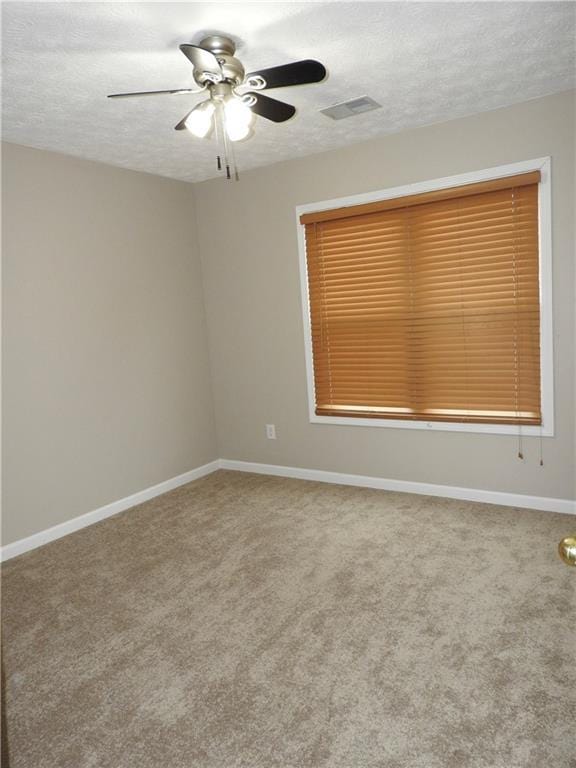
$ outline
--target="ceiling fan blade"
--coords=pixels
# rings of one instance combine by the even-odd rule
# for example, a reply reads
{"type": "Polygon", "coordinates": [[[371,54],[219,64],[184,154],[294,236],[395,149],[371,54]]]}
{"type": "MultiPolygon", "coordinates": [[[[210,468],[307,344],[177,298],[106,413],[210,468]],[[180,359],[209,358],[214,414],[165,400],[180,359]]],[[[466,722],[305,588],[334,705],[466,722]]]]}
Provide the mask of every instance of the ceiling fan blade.
{"type": "Polygon", "coordinates": [[[184,130],[186,127],[186,121],[190,115],[194,110],[197,107],[195,107],[187,113],[174,128],[176,130],[181,131],[179,130],[184,130]]]}
{"type": "Polygon", "coordinates": [[[174,89],[170,90],[165,90],[142,92],[121,93],[108,95],[108,98],[124,98],[146,96],[173,94],[184,94],[199,93],[198,89],[174,89]]]}
{"type": "Polygon", "coordinates": [[[291,118],[296,113],[296,108],[289,104],[272,98],[260,93],[250,92],[248,95],[255,98],[256,102],[249,107],[254,113],[269,120],[276,122],[283,122],[291,118]]]}
{"type": "Polygon", "coordinates": [[[325,68],[320,62],[313,60],[303,60],[297,62],[252,72],[247,75],[245,80],[246,84],[256,87],[254,84],[250,83],[250,78],[262,78],[266,84],[263,88],[268,89],[299,85],[319,82],[324,79],[327,73],[325,68]]]}
{"type": "Polygon", "coordinates": [[[203,48],[189,44],[181,44],[179,48],[192,64],[197,74],[207,73],[213,76],[219,81],[223,79],[222,68],[215,55],[209,51],[203,48]]]}

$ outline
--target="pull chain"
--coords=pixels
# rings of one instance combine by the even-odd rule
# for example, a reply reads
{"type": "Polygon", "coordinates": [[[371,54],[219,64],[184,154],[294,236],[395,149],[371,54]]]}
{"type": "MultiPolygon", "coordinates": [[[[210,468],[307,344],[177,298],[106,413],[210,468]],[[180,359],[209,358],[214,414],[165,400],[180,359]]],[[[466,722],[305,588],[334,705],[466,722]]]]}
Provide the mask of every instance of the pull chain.
{"type": "Polygon", "coordinates": [[[235,143],[231,142],[231,151],[232,163],[235,181],[239,181],[239,176],[236,159],[234,144],[235,143]]]}
{"type": "Polygon", "coordinates": [[[215,115],[215,137],[218,149],[217,159],[217,171],[225,171],[227,180],[231,180],[233,174],[235,180],[239,182],[239,177],[234,148],[234,144],[229,139],[226,128],[226,117],[223,106],[219,104],[215,115]]]}
{"type": "Polygon", "coordinates": [[[222,163],[221,150],[222,138],[221,134],[222,132],[222,128],[219,107],[217,106],[214,116],[215,138],[217,153],[216,159],[217,163],[217,170],[220,171],[222,170],[222,163]]]}
{"type": "Polygon", "coordinates": [[[220,106],[221,123],[221,127],[223,140],[224,152],[224,164],[226,173],[226,177],[229,181],[231,179],[230,164],[229,153],[230,155],[230,148],[229,141],[226,128],[226,116],[225,111],[223,105],[220,106]]]}

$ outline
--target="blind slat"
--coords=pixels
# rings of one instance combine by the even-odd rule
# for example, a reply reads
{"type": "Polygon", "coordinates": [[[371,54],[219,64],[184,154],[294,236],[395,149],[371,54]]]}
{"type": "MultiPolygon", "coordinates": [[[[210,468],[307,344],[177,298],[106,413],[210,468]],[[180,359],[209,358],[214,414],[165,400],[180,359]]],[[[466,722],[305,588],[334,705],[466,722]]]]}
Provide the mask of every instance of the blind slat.
{"type": "MultiPolygon", "coordinates": [[[[408,208],[412,210],[421,205],[427,205],[434,202],[441,206],[443,201],[466,198],[469,206],[473,205],[472,198],[476,195],[482,195],[500,190],[518,189],[527,185],[535,187],[540,180],[540,170],[502,178],[423,193],[384,200],[372,203],[304,214],[299,218],[302,224],[310,224],[367,214],[379,213],[396,209],[408,208]]],[[[491,201],[486,198],[477,204],[481,205],[491,201]]]]}
{"type": "Polygon", "coordinates": [[[316,412],[325,415],[527,424],[541,424],[539,356],[538,172],[508,179],[428,194],[326,212],[319,218],[304,217],[306,238],[316,404],[316,412]]]}

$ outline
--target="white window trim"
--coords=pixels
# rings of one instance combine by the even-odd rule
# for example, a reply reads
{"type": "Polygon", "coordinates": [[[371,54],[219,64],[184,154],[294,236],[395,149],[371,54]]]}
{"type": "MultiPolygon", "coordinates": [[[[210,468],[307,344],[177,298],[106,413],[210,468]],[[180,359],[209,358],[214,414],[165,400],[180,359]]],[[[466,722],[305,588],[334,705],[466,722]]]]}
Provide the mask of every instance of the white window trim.
{"type": "Polygon", "coordinates": [[[418,429],[478,433],[537,436],[552,437],[554,433],[552,270],[551,175],[551,157],[544,157],[462,174],[366,193],[297,206],[296,211],[306,365],[309,417],[310,423],[400,429],[418,429]],[[315,396],[305,237],[305,228],[299,220],[302,214],[335,208],[357,205],[515,175],[534,170],[541,171],[541,181],[539,185],[539,265],[542,426],[526,426],[495,424],[483,424],[343,417],[319,416],[315,414],[315,396]]]}

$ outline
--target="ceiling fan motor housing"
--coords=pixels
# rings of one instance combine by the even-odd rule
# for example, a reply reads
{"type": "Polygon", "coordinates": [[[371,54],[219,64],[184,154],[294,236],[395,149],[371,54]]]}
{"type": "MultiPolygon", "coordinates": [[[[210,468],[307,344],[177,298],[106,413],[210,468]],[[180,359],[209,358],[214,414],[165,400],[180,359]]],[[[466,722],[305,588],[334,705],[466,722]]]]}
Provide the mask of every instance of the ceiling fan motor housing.
{"type": "MultiPolygon", "coordinates": [[[[221,67],[224,79],[235,85],[239,85],[244,81],[245,73],[244,67],[239,60],[234,57],[236,47],[234,42],[230,38],[220,35],[212,35],[205,38],[199,43],[199,47],[204,49],[216,56],[221,67]]],[[[195,73],[194,78],[198,84],[203,85],[211,79],[202,77],[202,73],[195,73]]]]}

